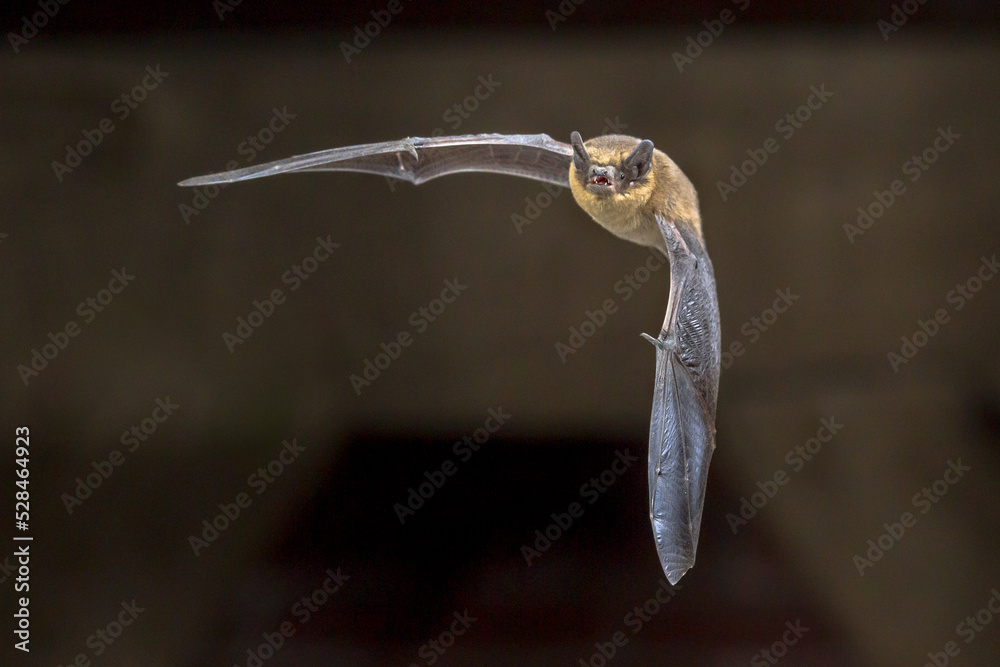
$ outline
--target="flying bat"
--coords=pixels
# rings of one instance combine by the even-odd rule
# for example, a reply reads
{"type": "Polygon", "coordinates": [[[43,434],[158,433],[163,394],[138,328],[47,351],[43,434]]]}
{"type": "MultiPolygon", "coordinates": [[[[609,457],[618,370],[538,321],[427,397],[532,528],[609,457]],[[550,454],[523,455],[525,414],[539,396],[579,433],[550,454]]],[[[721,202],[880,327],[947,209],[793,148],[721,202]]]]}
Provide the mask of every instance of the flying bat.
{"type": "Polygon", "coordinates": [[[182,181],[181,186],[197,186],[240,181],[288,172],[325,171],[365,172],[405,180],[418,185],[437,177],[460,172],[487,172],[515,175],[570,188],[577,204],[596,222],[620,238],[661,250],[669,257],[670,289],[666,313],[659,335],[641,334],[656,347],[655,385],[650,426],[648,469],[650,517],[660,563],[670,583],[675,585],[694,564],[703,509],[709,465],[715,446],[715,421],[721,356],[719,312],[713,266],[705,249],[696,190],[678,166],[650,141],[622,135],[603,135],[584,142],[578,132],[571,133],[571,144],[556,141],[545,134],[523,135],[486,134],[427,138],[415,138],[331,149],[182,181]]]}

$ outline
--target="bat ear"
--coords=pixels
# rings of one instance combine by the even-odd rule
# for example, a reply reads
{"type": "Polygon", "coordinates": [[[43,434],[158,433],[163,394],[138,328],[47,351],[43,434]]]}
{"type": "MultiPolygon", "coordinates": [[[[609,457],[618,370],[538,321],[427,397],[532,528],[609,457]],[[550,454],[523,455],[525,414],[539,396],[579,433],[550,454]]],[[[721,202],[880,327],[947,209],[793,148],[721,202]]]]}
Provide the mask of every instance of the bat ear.
{"type": "Polygon", "coordinates": [[[585,173],[590,161],[589,155],[583,143],[582,138],[578,131],[571,132],[571,141],[573,148],[573,162],[574,166],[578,172],[585,173]]]}
{"type": "Polygon", "coordinates": [[[627,158],[624,163],[624,170],[629,176],[632,181],[643,177],[649,172],[651,165],[654,146],[650,140],[643,140],[639,144],[627,158]]]}

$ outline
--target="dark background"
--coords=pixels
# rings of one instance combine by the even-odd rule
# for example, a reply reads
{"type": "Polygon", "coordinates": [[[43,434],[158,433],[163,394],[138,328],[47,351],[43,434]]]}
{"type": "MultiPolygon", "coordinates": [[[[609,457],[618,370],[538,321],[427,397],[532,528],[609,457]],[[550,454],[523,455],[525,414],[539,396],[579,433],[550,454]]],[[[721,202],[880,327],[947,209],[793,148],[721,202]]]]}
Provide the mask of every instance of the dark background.
{"type": "Polygon", "coordinates": [[[70,0],[16,51],[9,41],[38,3],[9,4],[3,21],[0,252],[0,417],[8,454],[0,460],[4,511],[13,511],[14,427],[31,427],[32,654],[12,651],[11,520],[2,522],[3,664],[68,665],[81,653],[95,665],[239,665],[286,621],[296,630],[265,665],[577,665],[600,665],[616,631],[625,638],[608,665],[923,665],[954,642],[948,665],[990,665],[1000,649],[1000,622],[986,606],[1000,582],[997,557],[1000,419],[999,280],[988,280],[961,309],[947,296],[1000,250],[996,194],[1000,84],[996,2],[927,2],[885,40],[876,22],[891,19],[893,3],[672,3],[582,3],[551,28],[559,4],[402,3],[402,10],[348,63],[339,46],[388,5],[242,2],[220,17],[211,1],[148,5],[70,0]],[[189,176],[341,145],[446,133],[509,132],[596,135],[613,129],[651,139],[683,168],[700,192],[706,241],[716,269],[725,348],[744,346],[722,372],[715,453],[696,567],[638,629],[633,610],[654,599],[662,579],[649,527],[644,461],[655,351],[637,335],[660,327],[669,287],[667,270],[656,272],[628,301],[614,286],[645,263],[648,251],[615,239],[590,221],[566,192],[551,200],[537,182],[468,173],[416,187],[355,174],[303,174],[233,185],[195,202],[200,193],[174,185],[189,176]],[[277,287],[288,299],[232,354],[221,337],[277,287]],[[349,380],[404,330],[414,339],[371,385],[356,393],[349,380]],[[579,351],[562,361],[554,348],[609,298],[617,309],[579,351]],[[773,136],[780,149],[725,200],[716,184],[773,136]],[[402,526],[393,507],[448,461],[457,469],[402,526]],[[82,329],[26,386],[17,370],[72,320],[82,329]],[[242,492],[251,504],[196,557],[189,540],[242,492]],[[123,267],[136,278],[88,323],[76,308],[123,267]],[[280,278],[327,237],[341,246],[294,292],[280,278]],[[898,178],[906,189],[865,233],[850,240],[844,229],[898,178]],[[420,334],[408,320],[455,278],[468,289],[420,334]],[[584,513],[528,566],[522,552],[574,501],[584,513]],[[681,72],[672,58],[726,9],[736,16],[681,72]],[[491,408],[511,416],[467,462],[452,445],[482,426],[491,408]],[[626,451],[640,459],[590,504],[580,489],[626,451]],[[167,398],[179,407],[133,452],[120,439],[167,398]],[[949,128],[961,136],[914,182],[903,166],[949,128]],[[69,174],[52,170],[104,117],[115,126],[69,174]],[[834,94],[788,138],[775,125],[821,86],[834,94]],[[906,364],[888,360],[940,308],[947,319],[906,364]],[[304,622],[296,602],[322,588],[328,569],[350,578],[304,622]],[[251,476],[293,440],[305,450],[264,488],[251,476]],[[114,455],[122,462],[70,513],[64,498],[114,455]],[[168,73],[123,119],[112,104],[144,81],[149,67],[168,73]],[[932,506],[913,501],[958,461],[969,469],[932,506]],[[465,612],[476,620],[441,656],[426,647],[465,612]],[[109,646],[97,638],[131,601],[145,610],[109,646]],[[257,152],[242,143],[268,126],[277,109],[294,117],[257,152]],[[830,419],[842,426],[807,462],[794,458],[830,419]],[[744,525],[733,523],[742,502],[764,487],[773,493],[744,525]],[[860,574],[858,562],[879,538],[891,547],[860,574]],[[777,289],[798,296],[788,311],[769,319],[777,289]],[[884,534],[906,511],[916,520],[897,540],[884,534]],[[981,633],[959,625],[981,610],[981,633]],[[481,76],[500,85],[476,99],[481,76]]]}

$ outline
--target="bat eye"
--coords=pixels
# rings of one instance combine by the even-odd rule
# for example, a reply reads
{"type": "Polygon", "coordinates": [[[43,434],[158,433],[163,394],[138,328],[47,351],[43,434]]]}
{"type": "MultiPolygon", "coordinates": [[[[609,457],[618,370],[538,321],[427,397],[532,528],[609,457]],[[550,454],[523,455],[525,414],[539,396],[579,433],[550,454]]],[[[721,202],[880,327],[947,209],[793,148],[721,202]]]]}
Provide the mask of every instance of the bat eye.
{"type": "Polygon", "coordinates": [[[620,180],[624,180],[625,178],[625,174],[621,172],[619,174],[619,178],[620,180]]]}
{"type": "Polygon", "coordinates": [[[626,166],[619,176],[621,180],[625,180],[627,178],[630,186],[639,180],[638,179],[643,172],[643,163],[638,163],[637,165],[630,168],[626,166]]]}

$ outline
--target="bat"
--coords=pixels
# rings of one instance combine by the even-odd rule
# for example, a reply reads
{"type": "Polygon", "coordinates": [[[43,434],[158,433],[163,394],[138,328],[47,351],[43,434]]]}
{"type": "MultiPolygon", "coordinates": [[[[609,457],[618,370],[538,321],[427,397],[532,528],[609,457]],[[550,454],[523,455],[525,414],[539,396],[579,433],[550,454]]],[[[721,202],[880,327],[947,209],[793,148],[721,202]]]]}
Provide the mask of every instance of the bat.
{"type": "Polygon", "coordinates": [[[180,186],[198,186],[247,180],[289,172],[320,171],[364,172],[405,180],[417,185],[441,176],[462,172],[487,172],[515,175],[569,188],[577,204],[596,222],[622,239],[661,250],[669,258],[670,289],[665,317],[658,337],[642,334],[656,349],[655,386],[651,413],[648,466],[650,517],[661,567],[673,586],[694,565],[703,509],[709,465],[715,446],[715,422],[721,356],[719,311],[713,266],[705,249],[696,189],[676,164],[649,141],[623,135],[603,135],[584,142],[578,132],[571,133],[571,144],[561,143],[544,134],[520,135],[486,134],[428,138],[414,138],[331,149],[181,181],[180,186]]]}

